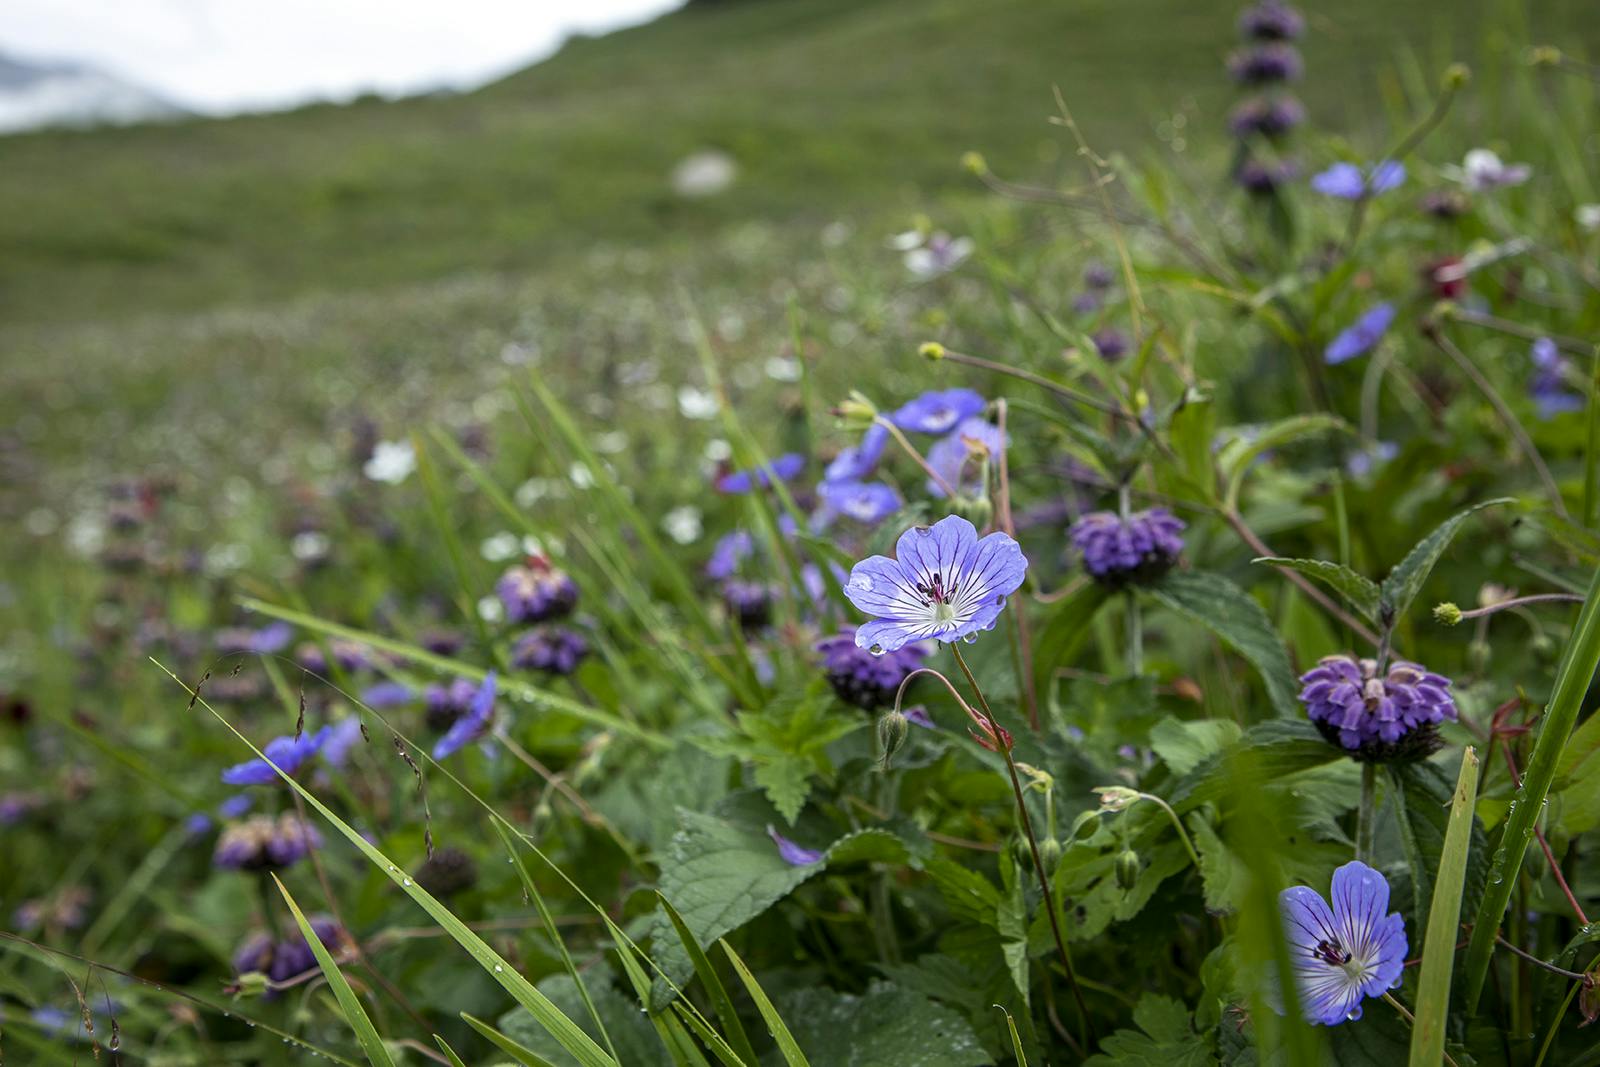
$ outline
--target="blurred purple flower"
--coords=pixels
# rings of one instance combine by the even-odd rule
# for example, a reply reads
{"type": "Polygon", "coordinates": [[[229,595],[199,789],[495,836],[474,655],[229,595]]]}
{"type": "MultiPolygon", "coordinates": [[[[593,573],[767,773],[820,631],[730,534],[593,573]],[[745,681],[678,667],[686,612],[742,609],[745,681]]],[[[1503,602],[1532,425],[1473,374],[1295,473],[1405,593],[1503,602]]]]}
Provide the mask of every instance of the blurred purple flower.
{"type": "Polygon", "coordinates": [[[1235,172],[1235,182],[1252,195],[1262,196],[1273,193],[1281,187],[1294,180],[1300,171],[1295,163],[1289,160],[1269,161],[1252,158],[1242,163],[1235,172]]]}
{"type": "Polygon", "coordinates": [[[1377,195],[1394,189],[1404,181],[1406,174],[1403,164],[1397,161],[1380,161],[1366,170],[1347,162],[1338,162],[1312,177],[1310,183],[1312,188],[1321,194],[1342,199],[1355,200],[1377,195]]]}
{"type": "Polygon", "coordinates": [[[1272,139],[1281,137],[1302,123],[1306,117],[1303,106],[1292,96],[1280,95],[1271,97],[1251,97],[1238,104],[1229,116],[1229,128],[1238,138],[1256,136],[1272,139]]]}
{"type": "Polygon", "coordinates": [[[979,414],[987,404],[984,398],[972,389],[956,388],[951,390],[926,392],[903,405],[889,416],[890,421],[902,430],[938,435],[943,434],[955,427],[964,419],[979,414]]]}
{"type": "Polygon", "coordinates": [[[1325,349],[1324,360],[1328,365],[1336,365],[1364,355],[1376,346],[1390,327],[1397,313],[1394,305],[1385,301],[1374,305],[1363,313],[1354,323],[1336,336],[1325,349]]]}
{"type": "Polygon", "coordinates": [[[1129,515],[1126,519],[1111,511],[1094,512],[1083,517],[1071,527],[1069,534],[1071,540],[1082,556],[1085,570],[1099,582],[1115,584],[1155,577],[1169,568],[1181,553],[1184,543],[1180,535],[1186,525],[1164,508],[1157,507],[1129,515]]]}
{"type": "Polygon", "coordinates": [[[578,587],[566,573],[552,566],[541,557],[530,557],[527,564],[510,567],[496,583],[496,593],[504,607],[507,619],[512,622],[535,623],[562,617],[570,613],[578,600],[578,587]]]}
{"type": "Polygon", "coordinates": [[[865,479],[875,470],[889,436],[887,427],[875,422],[868,427],[858,445],[845,447],[824,471],[824,481],[848,481],[865,479]]]}
{"type": "Polygon", "coordinates": [[[410,686],[397,681],[385,680],[367,687],[361,694],[361,702],[371,708],[377,710],[385,710],[409,704],[416,699],[416,694],[410,686]]]}
{"type": "Polygon", "coordinates": [[[342,768],[346,765],[350,753],[357,743],[363,741],[362,721],[359,713],[352,713],[341,719],[330,727],[330,734],[323,751],[324,763],[335,768],[342,768]]]}
{"type": "Polygon", "coordinates": [[[868,525],[875,524],[899,510],[902,503],[899,493],[891,487],[881,482],[837,481],[825,481],[817,487],[818,498],[829,511],[868,525]]]}
{"type": "Polygon", "coordinates": [[[769,836],[777,847],[780,857],[788,864],[799,867],[812,865],[822,861],[826,853],[821,851],[804,848],[780,834],[770,823],[766,828],[769,836]]]}
{"type": "Polygon", "coordinates": [[[277,737],[267,742],[261,749],[265,758],[258,757],[227,768],[221,773],[221,782],[231,785],[268,785],[280,781],[279,776],[268,761],[280,768],[286,774],[293,776],[320,751],[330,735],[331,726],[324,726],[319,731],[302,733],[298,739],[290,735],[277,737]]]}
{"type": "Polygon", "coordinates": [[[1529,393],[1536,405],[1540,419],[1547,420],[1559,414],[1582,411],[1588,402],[1583,395],[1569,388],[1567,380],[1571,364],[1561,354],[1555,342],[1546,336],[1533,341],[1530,353],[1534,366],[1534,373],[1529,382],[1529,393]]]}
{"type": "Polygon", "coordinates": [[[766,582],[745,580],[735,578],[724,582],[721,588],[722,601],[730,614],[738,620],[741,629],[748,631],[763,629],[770,624],[773,587],[766,582]]]}
{"type": "Polygon", "coordinates": [[[774,478],[786,482],[792,480],[805,468],[805,457],[798,453],[788,453],[771,460],[767,467],[736,471],[722,475],[714,481],[714,486],[720,492],[734,494],[746,494],[757,488],[765,488],[771,485],[774,478]]]}
{"type": "Polygon", "coordinates": [[[589,645],[583,636],[569,627],[549,626],[532,630],[518,639],[512,651],[512,665],[521,670],[536,670],[558,675],[571,675],[588,652],[589,645]]]}
{"type": "MultiPolygon", "coordinates": [[[[970,417],[963,420],[955,430],[935,443],[927,453],[928,466],[960,494],[978,494],[984,491],[982,471],[984,460],[996,461],[1007,445],[998,427],[979,417],[970,417]]],[[[938,479],[928,478],[927,490],[933,497],[943,499],[947,494],[938,479]]]]}
{"type": "Polygon", "coordinates": [[[714,580],[722,580],[732,576],[737,570],[739,563],[753,552],[754,542],[751,534],[743,530],[735,530],[723,536],[715,543],[711,555],[704,568],[705,574],[714,580]]]}
{"type": "Polygon", "coordinates": [[[1531,175],[1531,167],[1526,164],[1505,164],[1493,150],[1479,148],[1468,151],[1460,168],[1451,168],[1448,172],[1471,191],[1484,192],[1498,188],[1519,185],[1527,181],[1531,175]]]}
{"type": "Polygon", "coordinates": [[[213,862],[218,868],[243,870],[261,870],[291,866],[321,844],[321,837],[314,828],[301,821],[296,813],[285,813],[276,819],[263,815],[228,824],[220,834],[214,850],[213,862]]]}
{"type": "Polygon", "coordinates": [[[476,691],[466,712],[458,717],[435,745],[432,755],[435,760],[443,760],[468,744],[483,737],[490,728],[494,714],[497,685],[496,672],[490,670],[476,691]]]}
{"type": "Polygon", "coordinates": [[[1245,38],[1260,40],[1287,40],[1299,37],[1304,30],[1304,19],[1298,12],[1279,0],[1263,0],[1240,14],[1238,25],[1239,33],[1245,38]]]}
{"type": "Polygon", "coordinates": [[[1228,67],[1235,80],[1247,85],[1260,85],[1296,80],[1302,72],[1303,66],[1299,52],[1290,44],[1278,40],[1255,45],[1235,51],[1228,59],[1228,67]]]}
{"type": "Polygon", "coordinates": [[[821,639],[814,647],[821,654],[823,671],[836,694],[845,701],[866,710],[871,710],[892,704],[900,686],[911,673],[922,666],[931,650],[925,643],[907,644],[895,650],[875,655],[857,644],[854,627],[844,627],[836,634],[821,639]]]}

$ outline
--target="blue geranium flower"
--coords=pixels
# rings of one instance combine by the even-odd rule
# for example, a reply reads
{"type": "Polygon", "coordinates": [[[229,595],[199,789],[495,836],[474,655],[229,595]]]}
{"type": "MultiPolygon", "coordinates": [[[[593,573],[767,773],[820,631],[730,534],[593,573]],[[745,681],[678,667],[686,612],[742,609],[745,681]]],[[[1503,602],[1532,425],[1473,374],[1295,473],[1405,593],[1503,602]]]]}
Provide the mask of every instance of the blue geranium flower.
{"type": "Polygon", "coordinates": [[[1404,166],[1399,161],[1387,160],[1373,165],[1366,170],[1347,162],[1336,163],[1311,178],[1310,183],[1313,189],[1322,194],[1342,199],[1355,200],[1389,191],[1399,186],[1407,176],[1404,166]]]}
{"type": "Polygon", "coordinates": [[[972,389],[958,388],[950,390],[926,392],[902,406],[889,416],[891,423],[903,430],[931,434],[943,434],[954,428],[964,419],[979,414],[987,404],[984,398],[972,389]]]}
{"type": "Polygon", "coordinates": [[[1535,370],[1528,387],[1541,419],[1547,420],[1558,414],[1582,411],[1586,404],[1585,397],[1567,386],[1569,362],[1562,357],[1555,342],[1546,336],[1534,341],[1530,352],[1535,370]]]}
{"type": "Polygon", "coordinates": [[[1356,322],[1336,336],[1326,347],[1324,358],[1327,364],[1336,365],[1366,354],[1380,341],[1391,325],[1397,311],[1390,302],[1380,302],[1363,313],[1356,322]]]}
{"type": "Polygon", "coordinates": [[[265,758],[257,758],[237,764],[224,770],[221,775],[222,782],[231,785],[270,785],[280,780],[269,761],[287,774],[294,775],[320,751],[331,735],[332,726],[325,726],[316,732],[303,734],[298,738],[288,735],[277,737],[267,742],[261,749],[265,758]]]}
{"type": "Polygon", "coordinates": [[[1399,985],[1408,945],[1402,916],[1388,912],[1389,888],[1383,874],[1356,860],[1337,869],[1332,876],[1330,903],[1307,886],[1290,887],[1280,894],[1280,905],[1304,1013],[1310,1022],[1329,1026],[1361,1017],[1363,999],[1378,996],[1399,985]]]}
{"type": "Polygon", "coordinates": [[[824,506],[830,511],[869,525],[877,523],[897,511],[902,503],[899,493],[890,486],[881,482],[825,481],[818,486],[817,492],[824,506]]]}
{"type": "Polygon", "coordinates": [[[958,492],[982,493],[984,483],[981,474],[983,461],[995,458],[1004,450],[1006,442],[998,427],[981,418],[974,417],[963,420],[955,431],[937,442],[928,450],[927,459],[929,466],[942,480],[930,478],[927,483],[928,492],[937,499],[947,496],[942,484],[948,484],[958,492]]]}
{"type": "Polygon", "coordinates": [[[439,760],[446,758],[471,742],[479,739],[487,733],[493,718],[497,685],[497,677],[495,671],[489,671],[474,695],[467,711],[456,719],[434,747],[433,758],[439,760]]]}
{"type": "Polygon", "coordinates": [[[880,423],[874,423],[867,429],[858,445],[844,448],[824,471],[824,481],[857,481],[867,478],[875,469],[888,439],[888,429],[880,423]]]}
{"type": "Polygon", "coordinates": [[[928,527],[913,527],[901,535],[896,546],[896,558],[873,556],[856,564],[844,586],[846,594],[856,607],[874,618],[857,629],[855,639],[859,647],[890,653],[911,642],[925,640],[953,641],[993,627],[1008,596],[1022,584],[1028,563],[1016,541],[1001,531],[980,538],[972,522],[953,514],[928,527]]]}
{"type": "Polygon", "coordinates": [[[728,473],[718,478],[714,484],[717,490],[724,493],[741,494],[748,493],[757,488],[767,488],[773,480],[786,481],[793,480],[805,467],[805,457],[798,453],[787,453],[772,460],[767,466],[728,473]]]}

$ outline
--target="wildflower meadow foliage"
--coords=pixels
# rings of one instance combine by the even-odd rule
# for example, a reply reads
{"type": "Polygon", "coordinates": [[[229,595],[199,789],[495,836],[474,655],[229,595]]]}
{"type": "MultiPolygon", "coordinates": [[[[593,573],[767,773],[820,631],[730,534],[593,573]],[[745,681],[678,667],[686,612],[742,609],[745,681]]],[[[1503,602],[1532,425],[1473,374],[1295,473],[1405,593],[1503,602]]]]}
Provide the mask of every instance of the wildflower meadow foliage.
{"type": "MultiPolygon", "coordinates": [[[[52,638],[2,662],[0,1049],[6,1062],[724,1065],[1530,1065],[1600,1065],[1600,720],[1589,692],[1600,658],[1600,181],[1592,151],[1596,69],[1553,50],[1501,47],[1484,90],[1464,65],[1395,79],[1390,112],[1337,127],[1294,95],[1319,21],[1265,0],[1240,15],[1210,113],[1188,115],[1185,154],[1089,144],[1065,100],[1053,101],[1064,169],[1049,183],[964,160],[979,200],[933,205],[908,233],[829,226],[815,280],[722,305],[685,286],[660,306],[661,336],[622,329],[547,360],[522,341],[500,348],[493,387],[440,423],[356,426],[247,515],[248,550],[153,478],[116,484],[73,531],[76,600],[39,604],[52,638]],[[593,380],[577,386],[555,371],[569,357],[593,380]]],[[[592,318],[626,312],[597,292],[592,318]]]]}

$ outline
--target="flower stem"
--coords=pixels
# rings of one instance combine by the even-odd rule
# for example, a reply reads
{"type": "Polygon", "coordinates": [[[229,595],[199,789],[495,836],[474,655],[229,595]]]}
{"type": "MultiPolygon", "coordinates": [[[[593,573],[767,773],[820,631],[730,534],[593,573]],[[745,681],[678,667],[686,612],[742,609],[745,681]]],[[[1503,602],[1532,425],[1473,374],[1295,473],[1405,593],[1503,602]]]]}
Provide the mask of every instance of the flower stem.
{"type": "MultiPolygon", "coordinates": [[[[1385,991],[1382,995],[1384,1000],[1394,1008],[1409,1025],[1414,1025],[1415,1021],[1413,1014],[1392,993],[1385,991]]],[[[1446,1052],[1442,1052],[1443,1062],[1450,1067],[1459,1067],[1458,1063],[1446,1052]]]]}
{"type": "MultiPolygon", "coordinates": [[[[1043,862],[1015,762],[1009,746],[1002,743],[996,746],[1004,758],[1015,798],[1021,825],[1030,848],[1031,857],[1038,879],[1053,938],[1080,1016],[1080,1039],[1083,1047],[1073,1049],[1081,1058],[1085,1048],[1094,1046],[1092,1024],[1061,929],[1048,874],[1043,862]]],[[[952,643],[950,647],[957,663],[971,686],[988,721],[997,727],[993,713],[974,675],[968,666],[957,644],[952,643]]]]}
{"type": "Polygon", "coordinates": [[[884,427],[897,443],[946,494],[947,499],[954,501],[957,494],[955,489],[939,472],[935,471],[912,443],[907,439],[902,431],[889,420],[880,416],[875,420],[877,424],[884,427]]]}
{"type": "Polygon", "coordinates": [[[1370,865],[1373,859],[1376,824],[1376,763],[1368,762],[1362,765],[1361,791],[1357,818],[1355,859],[1370,865]]]}

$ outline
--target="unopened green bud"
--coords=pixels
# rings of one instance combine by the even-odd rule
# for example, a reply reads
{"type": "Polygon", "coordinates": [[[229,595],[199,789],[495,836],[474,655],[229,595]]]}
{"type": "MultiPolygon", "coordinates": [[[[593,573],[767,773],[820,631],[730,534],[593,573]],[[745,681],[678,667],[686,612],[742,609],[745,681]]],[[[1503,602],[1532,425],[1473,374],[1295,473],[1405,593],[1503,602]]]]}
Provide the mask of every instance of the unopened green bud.
{"type": "Polygon", "coordinates": [[[1117,857],[1115,868],[1115,875],[1118,886],[1125,891],[1130,890],[1137,884],[1142,868],[1141,860],[1137,852],[1131,849],[1125,849],[1117,857]]]}
{"type": "Polygon", "coordinates": [[[1131,806],[1141,798],[1141,794],[1133,789],[1121,786],[1099,787],[1093,790],[1100,798],[1100,812],[1120,812],[1131,806]]]}
{"type": "Polygon", "coordinates": [[[1454,602],[1442,602],[1435,607],[1433,613],[1435,620],[1439,623],[1446,626],[1456,626],[1462,621],[1462,611],[1454,602]]]}
{"type": "Polygon", "coordinates": [[[1060,842],[1052,838],[1046,838],[1039,843],[1040,858],[1048,875],[1053,873],[1063,850],[1060,842]]]}
{"type": "Polygon", "coordinates": [[[1471,70],[1467,65],[1457,62],[1446,68],[1443,78],[1443,86],[1446,91],[1454,91],[1466,85],[1471,79],[1471,70]]]}
{"type": "Polygon", "coordinates": [[[961,164],[964,169],[977,176],[982,176],[988,174],[988,166],[983,155],[975,151],[967,151],[961,158],[961,164]]]}
{"type": "Polygon", "coordinates": [[[871,400],[859,391],[852,391],[834,410],[835,415],[852,428],[862,428],[872,423],[877,418],[878,410],[871,400]]]}
{"type": "Polygon", "coordinates": [[[967,519],[976,527],[981,530],[987,527],[993,518],[994,509],[991,501],[986,496],[977,496],[957,495],[951,502],[951,512],[967,519]]]}
{"type": "Polygon", "coordinates": [[[1100,814],[1099,810],[1089,810],[1079,814],[1074,821],[1068,840],[1075,840],[1079,837],[1088,838],[1093,837],[1098,831],[1101,825],[1100,814]]]}
{"type": "Polygon", "coordinates": [[[946,354],[945,346],[935,341],[929,341],[921,344],[918,349],[919,355],[927,359],[935,361],[943,359],[946,354]]]}
{"type": "Polygon", "coordinates": [[[891,710],[879,719],[877,725],[877,736],[883,768],[888,770],[892,756],[903,746],[907,736],[909,723],[905,715],[900,710],[891,710]]]}
{"type": "Polygon", "coordinates": [[[1562,62],[1563,54],[1559,48],[1548,45],[1534,46],[1529,52],[1529,63],[1534,66],[1557,66],[1562,62]]]}
{"type": "Polygon", "coordinates": [[[270,991],[270,980],[265,973],[258,971],[251,971],[239,975],[237,981],[237,996],[242,997],[258,997],[263,996],[270,991]]]}

